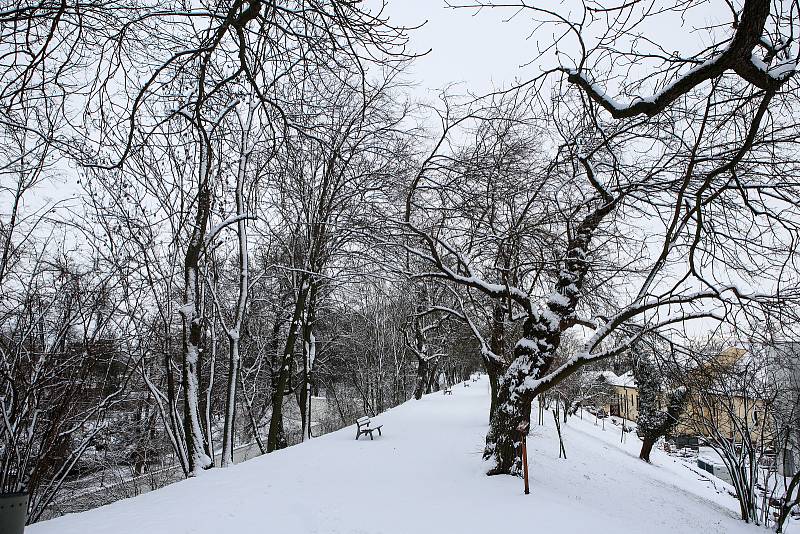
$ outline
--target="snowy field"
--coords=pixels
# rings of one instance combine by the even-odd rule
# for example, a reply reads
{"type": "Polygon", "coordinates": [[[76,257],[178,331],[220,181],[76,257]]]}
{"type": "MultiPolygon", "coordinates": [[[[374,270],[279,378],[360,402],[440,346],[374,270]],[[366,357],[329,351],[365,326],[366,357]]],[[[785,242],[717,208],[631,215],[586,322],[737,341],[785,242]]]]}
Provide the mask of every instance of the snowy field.
{"type": "Polygon", "coordinates": [[[734,498],[717,492],[681,463],[654,449],[652,466],[637,460],[639,440],[631,433],[621,445],[619,427],[607,424],[605,431],[593,421],[572,418],[563,429],[568,460],[558,459],[558,443],[551,414],[547,413],[544,427],[534,426],[528,444],[531,473],[531,495],[524,496],[520,478],[486,476],[480,452],[487,427],[488,381],[484,378],[467,389],[457,384],[451,397],[437,393],[404,404],[380,416],[384,436],[356,441],[353,427],[226,469],[213,469],[203,476],[93,510],[36,524],[25,530],[29,534],[239,534],[278,532],[303,534],[374,533],[504,533],[513,531],[568,534],[572,533],[727,534],[765,532],[736,519],[734,498]]]}

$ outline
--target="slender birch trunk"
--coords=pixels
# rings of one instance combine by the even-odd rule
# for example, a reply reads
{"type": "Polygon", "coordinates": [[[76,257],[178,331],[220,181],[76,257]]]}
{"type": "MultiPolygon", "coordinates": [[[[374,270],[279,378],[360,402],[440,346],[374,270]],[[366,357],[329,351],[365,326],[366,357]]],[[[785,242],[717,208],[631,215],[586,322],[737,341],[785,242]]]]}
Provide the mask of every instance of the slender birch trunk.
{"type": "Polygon", "coordinates": [[[233,464],[233,456],[236,408],[236,392],[240,362],[240,334],[248,298],[249,284],[249,271],[247,237],[247,229],[243,188],[247,163],[250,151],[248,141],[254,114],[254,108],[251,104],[242,134],[236,181],[236,214],[239,219],[237,223],[237,253],[239,274],[238,297],[232,326],[226,330],[229,342],[229,369],[227,385],[226,406],[223,435],[222,467],[226,467],[233,464]]]}
{"type": "Polygon", "coordinates": [[[310,431],[311,423],[311,403],[310,396],[311,374],[313,373],[314,361],[316,357],[316,340],[313,331],[313,325],[315,318],[315,311],[316,291],[315,286],[312,286],[307,297],[308,303],[304,314],[303,327],[303,373],[300,388],[300,393],[298,397],[302,423],[301,422],[302,440],[305,441],[311,437],[310,431]]]}

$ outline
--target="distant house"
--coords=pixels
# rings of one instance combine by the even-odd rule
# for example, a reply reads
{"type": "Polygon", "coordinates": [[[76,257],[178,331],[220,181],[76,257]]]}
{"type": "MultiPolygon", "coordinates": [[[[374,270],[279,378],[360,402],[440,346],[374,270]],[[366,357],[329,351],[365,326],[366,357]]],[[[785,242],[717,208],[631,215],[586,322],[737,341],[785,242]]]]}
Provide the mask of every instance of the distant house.
{"type": "Polygon", "coordinates": [[[615,381],[611,384],[614,389],[614,395],[610,401],[609,406],[609,414],[613,416],[618,416],[633,421],[637,420],[639,407],[639,397],[638,388],[632,370],[617,377],[615,381]]]}
{"type": "Polygon", "coordinates": [[[617,375],[611,371],[607,370],[605,371],[595,371],[586,373],[587,377],[592,380],[606,384],[609,386],[608,394],[603,397],[602,407],[605,413],[630,420],[635,421],[638,416],[639,403],[638,390],[632,370],[621,375],[617,375]]]}
{"type": "Polygon", "coordinates": [[[738,442],[747,434],[755,442],[770,442],[774,436],[771,407],[774,388],[765,369],[763,360],[741,347],[730,347],[709,358],[696,363],[686,371],[690,394],[687,406],[674,433],[675,436],[696,436],[710,438],[716,436],[738,442]]]}

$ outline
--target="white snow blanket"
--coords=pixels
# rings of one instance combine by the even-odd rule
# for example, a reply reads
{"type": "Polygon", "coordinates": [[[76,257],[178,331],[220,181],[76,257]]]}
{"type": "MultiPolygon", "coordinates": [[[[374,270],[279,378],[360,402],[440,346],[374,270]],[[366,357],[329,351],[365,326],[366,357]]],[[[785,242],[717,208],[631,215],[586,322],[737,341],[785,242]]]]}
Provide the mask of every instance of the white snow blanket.
{"type": "Polygon", "coordinates": [[[558,459],[558,443],[552,418],[548,411],[545,426],[534,425],[528,443],[532,494],[524,496],[522,479],[504,476],[487,478],[481,455],[487,426],[488,380],[484,377],[469,388],[455,387],[452,396],[435,393],[406,403],[380,416],[384,436],[357,441],[352,427],[225,469],[212,469],[197,478],[93,510],[36,524],[26,529],[27,534],[258,534],[280,532],[304,534],[371,533],[414,534],[535,532],[540,533],[647,534],[731,534],[765,532],[736,518],[736,501],[661,451],[653,450],[653,466],[637,459],[639,441],[633,433],[620,445],[620,428],[606,423],[606,431],[592,421],[572,417],[563,430],[568,460],[558,459]]]}

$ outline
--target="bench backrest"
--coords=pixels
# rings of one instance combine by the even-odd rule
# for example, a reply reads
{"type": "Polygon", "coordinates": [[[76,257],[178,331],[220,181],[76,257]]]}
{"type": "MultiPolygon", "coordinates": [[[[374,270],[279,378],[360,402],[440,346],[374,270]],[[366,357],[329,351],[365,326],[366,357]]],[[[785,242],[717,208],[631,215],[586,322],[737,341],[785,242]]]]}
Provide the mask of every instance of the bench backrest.
{"type": "Polygon", "coordinates": [[[362,426],[366,424],[369,424],[370,420],[370,418],[365,416],[358,419],[357,420],[357,424],[360,426],[362,426]]]}

